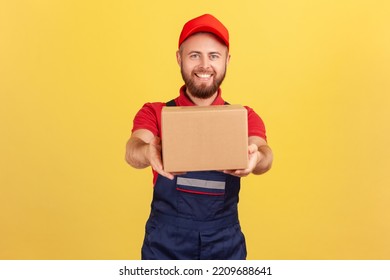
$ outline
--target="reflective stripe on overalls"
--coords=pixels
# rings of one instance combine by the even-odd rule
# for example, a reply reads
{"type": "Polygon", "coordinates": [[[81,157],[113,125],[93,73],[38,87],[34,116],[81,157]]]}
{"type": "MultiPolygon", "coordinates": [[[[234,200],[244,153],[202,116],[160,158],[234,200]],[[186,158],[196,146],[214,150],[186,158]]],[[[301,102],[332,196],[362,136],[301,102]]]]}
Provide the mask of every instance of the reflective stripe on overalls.
{"type": "Polygon", "coordinates": [[[245,239],[240,227],[237,212],[238,196],[240,188],[240,178],[217,171],[201,171],[199,172],[188,172],[171,180],[159,175],[155,184],[154,189],[151,213],[146,225],[145,239],[142,248],[142,259],[153,259],[157,260],[172,259],[189,259],[193,260],[218,259],[246,259],[246,250],[245,239]]]}

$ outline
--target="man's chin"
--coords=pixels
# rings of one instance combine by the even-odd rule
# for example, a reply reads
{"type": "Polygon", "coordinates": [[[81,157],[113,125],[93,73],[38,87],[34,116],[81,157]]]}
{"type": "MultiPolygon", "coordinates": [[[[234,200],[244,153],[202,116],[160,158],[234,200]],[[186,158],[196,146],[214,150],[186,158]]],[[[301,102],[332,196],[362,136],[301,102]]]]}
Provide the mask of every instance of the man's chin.
{"type": "Polygon", "coordinates": [[[191,95],[194,97],[201,99],[207,99],[211,97],[215,94],[216,91],[190,91],[191,95]]]}
{"type": "Polygon", "coordinates": [[[209,82],[205,83],[206,82],[200,83],[195,82],[197,81],[192,81],[188,83],[186,83],[186,85],[187,89],[192,96],[196,98],[203,99],[207,99],[213,96],[218,90],[219,86],[213,82],[209,82]]]}

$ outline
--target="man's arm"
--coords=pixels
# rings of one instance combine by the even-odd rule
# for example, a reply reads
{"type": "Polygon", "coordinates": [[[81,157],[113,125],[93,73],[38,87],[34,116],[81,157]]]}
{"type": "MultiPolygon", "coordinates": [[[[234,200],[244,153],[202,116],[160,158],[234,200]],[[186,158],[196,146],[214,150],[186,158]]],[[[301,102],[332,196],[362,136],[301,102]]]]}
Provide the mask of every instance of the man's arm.
{"type": "Polygon", "coordinates": [[[152,132],[146,129],[140,129],[133,132],[131,136],[126,145],[126,152],[125,159],[132,167],[140,169],[150,166],[159,174],[170,179],[174,178],[173,174],[164,171],[163,168],[161,154],[161,142],[159,138],[154,136],[152,132]]]}
{"type": "Polygon", "coordinates": [[[251,136],[250,138],[249,136],[249,145],[254,147],[253,152],[258,154],[258,158],[255,167],[251,172],[257,175],[262,174],[266,172],[271,168],[273,160],[273,154],[271,149],[263,138],[255,136],[251,136]],[[252,146],[254,145],[257,147],[252,146]]]}
{"type": "Polygon", "coordinates": [[[266,172],[271,168],[273,159],[273,154],[271,148],[267,144],[267,143],[263,138],[256,136],[252,136],[248,138],[248,149],[249,163],[247,169],[237,170],[228,170],[224,171],[225,173],[240,177],[244,177],[252,173],[257,175],[262,174],[266,172]]]}

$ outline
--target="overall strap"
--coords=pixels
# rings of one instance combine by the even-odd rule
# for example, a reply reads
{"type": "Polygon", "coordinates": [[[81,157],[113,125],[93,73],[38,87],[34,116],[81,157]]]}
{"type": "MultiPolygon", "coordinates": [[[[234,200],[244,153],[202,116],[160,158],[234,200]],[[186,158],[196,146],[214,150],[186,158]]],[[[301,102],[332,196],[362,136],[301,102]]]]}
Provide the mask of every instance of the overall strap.
{"type": "MultiPolygon", "coordinates": [[[[166,102],[166,106],[172,106],[170,107],[177,106],[175,100],[173,99],[168,102],[166,102]]],[[[229,103],[225,101],[224,104],[225,105],[231,105],[229,103]]]]}
{"type": "Polygon", "coordinates": [[[176,106],[176,103],[174,99],[173,99],[168,102],[166,102],[166,106],[172,106],[170,107],[176,106]]]}

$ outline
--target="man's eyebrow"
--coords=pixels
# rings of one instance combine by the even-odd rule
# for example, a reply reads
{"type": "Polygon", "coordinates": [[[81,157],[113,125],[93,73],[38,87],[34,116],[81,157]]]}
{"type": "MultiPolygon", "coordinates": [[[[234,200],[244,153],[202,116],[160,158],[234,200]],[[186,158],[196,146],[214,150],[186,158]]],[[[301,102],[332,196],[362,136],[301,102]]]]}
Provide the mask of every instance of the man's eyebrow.
{"type": "MultiPolygon", "coordinates": [[[[189,51],[188,54],[193,54],[193,53],[197,54],[201,54],[202,52],[194,50],[193,51],[189,51]]],[[[207,53],[208,54],[217,54],[221,55],[221,53],[217,51],[212,51],[207,53]]]]}

